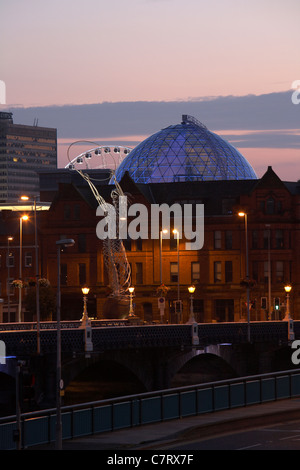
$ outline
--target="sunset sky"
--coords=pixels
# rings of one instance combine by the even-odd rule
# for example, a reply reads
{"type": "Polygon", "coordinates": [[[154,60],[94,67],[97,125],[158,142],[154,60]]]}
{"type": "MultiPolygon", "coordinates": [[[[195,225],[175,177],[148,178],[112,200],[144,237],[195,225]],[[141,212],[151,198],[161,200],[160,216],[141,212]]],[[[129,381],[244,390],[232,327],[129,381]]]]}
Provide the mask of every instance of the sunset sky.
{"type": "MultiPolygon", "coordinates": [[[[299,45],[300,41],[300,0],[184,0],[53,0],[49,2],[41,0],[0,0],[0,79],[6,84],[6,104],[0,108],[14,112],[14,123],[32,124],[33,116],[39,118],[39,125],[57,127],[59,140],[59,166],[65,166],[65,143],[81,138],[88,138],[131,141],[135,144],[140,140],[163,127],[180,122],[180,114],[189,113],[190,104],[199,103],[199,113],[203,111],[203,101],[214,113],[202,115],[192,114],[198,119],[233,143],[250,162],[259,175],[268,165],[272,165],[282,179],[300,179],[299,165],[300,105],[294,105],[291,100],[293,82],[300,79],[299,45]],[[83,110],[82,105],[98,105],[102,111],[105,103],[114,104],[115,118],[111,117],[111,132],[105,135],[93,129],[89,132],[80,128],[80,116],[83,110]],[[266,95],[276,98],[277,106],[270,104],[263,123],[258,119],[257,127],[253,124],[247,128],[250,116],[260,118],[256,100],[247,100],[248,106],[240,107],[238,118],[228,127],[231,103],[235,106],[248,96],[256,98],[266,95]],[[136,118],[134,105],[130,106],[122,124],[119,107],[124,103],[144,102],[143,114],[136,118]],[[149,102],[165,105],[169,110],[165,118],[150,111],[149,102]],[[67,128],[60,114],[67,105],[73,105],[67,128]],[[218,111],[219,100],[225,97],[227,101],[226,113],[221,121],[218,111]],[[141,130],[133,125],[144,117],[147,124],[141,130]],[[246,131],[256,134],[251,143],[245,138],[246,131]],[[170,102],[178,105],[174,114],[170,112],[170,102]],[[278,98],[282,96],[286,102],[279,106],[278,98]],[[72,114],[75,118],[72,132],[72,114]],[[282,117],[279,127],[278,114],[282,117]],[[238,137],[242,129],[243,138],[238,137]]],[[[85,129],[89,115],[85,110],[81,120],[85,129]]]]}

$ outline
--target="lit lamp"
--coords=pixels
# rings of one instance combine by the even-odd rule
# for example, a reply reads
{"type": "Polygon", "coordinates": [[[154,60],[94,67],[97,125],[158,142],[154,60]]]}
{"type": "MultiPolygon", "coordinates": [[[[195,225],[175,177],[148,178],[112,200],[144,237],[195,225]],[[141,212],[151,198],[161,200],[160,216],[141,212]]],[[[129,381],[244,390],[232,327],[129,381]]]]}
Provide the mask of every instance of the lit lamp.
{"type": "MultiPolygon", "coordinates": [[[[24,216],[20,217],[20,251],[19,270],[19,277],[21,282],[22,280],[22,236],[23,228],[22,230],[23,225],[23,221],[26,221],[30,218],[26,215],[22,215],[24,216]]],[[[19,290],[19,294],[18,313],[18,322],[21,322],[22,302],[22,288],[20,285],[19,290]]]]}
{"type": "Polygon", "coordinates": [[[133,295],[135,288],[131,286],[128,290],[129,290],[130,294],[130,304],[129,313],[129,317],[133,317],[134,316],[133,305],[132,298],[133,300],[133,295]]]}
{"type": "Polygon", "coordinates": [[[84,287],[82,288],[83,298],[84,306],[83,315],[81,321],[83,322],[87,322],[89,320],[87,310],[87,296],[89,292],[90,289],[88,287],[84,287]]]}
{"type": "Polygon", "coordinates": [[[245,225],[245,240],[246,260],[246,278],[247,286],[246,290],[247,294],[247,335],[249,343],[250,341],[250,298],[249,277],[249,271],[248,250],[248,238],[247,217],[247,213],[241,211],[239,212],[238,213],[239,217],[244,217],[245,225]]]}
{"type": "Polygon", "coordinates": [[[6,289],[7,287],[7,296],[8,314],[8,323],[10,323],[10,241],[13,241],[13,237],[9,236],[7,239],[7,273],[8,277],[7,284],[6,289]]]}
{"type": "Polygon", "coordinates": [[[286,294],[286,311],[285,315],[284,320],[285,321],[291,320],[290,311],[290,298],[289,294],[292,288],[291,285],[287,285],[284,287],[286,294]]]}
{"type": "Polygon", "coordinates": [[[179,266],[179,232],[177,229],[173,229],[173,232],[177,239],[177,300],[180,310],[180,322],[181,320],[182,308],[180,300],[180,285],[179,266]]]}
{"type": "Polygon", "coordinates": [[[195,323],[194,313],[193,308],[193,295],[195,291],[195,286],[193,285],[189,287],[188,286],[188,290],[190,294],[190,314],[188,323],[195,323]]]}
{"type": "MultiPolygon", "coordinates": [[[[37,354],[41,353],[40,352],[40,309],[39,286],[39,266],[38,251],[37,228],[37,209],[36,202],[37,196],[33,196],[34,204],[34,217],[35,239],[35,260],[36,282],[36,307],[37,329],[37,354]]],[[[26,195],[22,195],[21,198],[22,201],[28,201],[31,199],[26,195]]]]}
{"type": "Polygon", "coordinates": [[[168,232],[168,230],[166,229],[164,229],[160,231],[160,285],[162,285],[162,242],[163,234],[167,234],[168,232]]]}

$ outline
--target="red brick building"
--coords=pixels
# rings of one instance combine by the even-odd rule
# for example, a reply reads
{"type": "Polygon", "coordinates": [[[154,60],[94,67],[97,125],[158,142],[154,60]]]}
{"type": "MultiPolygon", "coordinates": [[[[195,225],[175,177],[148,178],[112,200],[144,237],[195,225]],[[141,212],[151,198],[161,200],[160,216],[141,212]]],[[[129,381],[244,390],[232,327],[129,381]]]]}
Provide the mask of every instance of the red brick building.
{"type": "MultiPolygon", "coordinates": [[[[204,246],[201,250],[189,251],[185,249],[185,240],[179,240],[179,271],[177,241],[173,236],[162,241],[162,281],[169,289],[165,297],[164,321],[178,321],[175,311],[175,302],[179,297],[183,304],[183,316],[181,321],[187,321],[189,315],[190,295],[187,288],[193,283],[196,287],[193,301],[195,316],[199,322],[224,321],[240,321],[246,319],[246,289],[243,282],[246,276],[245,217],[238,217],[238,211],[243,210],[247,215],[247,229],[251,308],[251,320],[282,319],[285,313],[285,283],[291,283],[291,311],[293,318],[299,319],[300,261],[300,185],[296,182],[282,182],[270,166],[261,179],[256,180],[206,181],[183,182],[159,184],[135,184],[126,173],[121,182],[121,187],[132,203],[141,202],[146,205],[166,203],[170,205],[176,203],[204,204],[205,220],[204,246]],[[269,299],[271,299],[271,312],[269,313],[269,299]],[[274,310],[275,304],[279,306],[279,310],[274,310]]],[[[86,182],[77,180],[59,184],[49,210],[38,213],[38,233],[40,276],[49,280],[55,290],[57,283],[57,260],[56,241],[62,238],[74,238],[75,246],[67,249],[61,256],[62,319],[80,319],[82,312],[82,285],[89,285],[88,306],[89,316],[98,317],[125,315],[129,310],[128,302],[119,309],[108,310],[107,303],[109,292],[108,277],[103,260],[102,241],[96,237],[96,228],[99,218],[96,214],[97,202],[86,182]]],[[[160,241],[148,239],[128,240],[124,244],[132,272],[132,284],[135,288],[134,305],[136,314],[144,321],[160,320],[157,291],[160,285],[160,241]]],[[[18,235],[19,213],[1,211],[1,294],[5,307],[7,303],[7,252],[14,253],[15,264],[10,267],[10,279],[17,278],[19,249],[18,235]],[[7,235],[16,236],[8,251],[7,235]]],[[[34,232],[32,222],[24,227],[23,248],[23,279],[34,277],[34,232]]],[[[98,183],[99,193],[109,202],[112,185],[98,183]]],[[[17,303],[16,291],[11,297],[11,303],[17,303]]]]}

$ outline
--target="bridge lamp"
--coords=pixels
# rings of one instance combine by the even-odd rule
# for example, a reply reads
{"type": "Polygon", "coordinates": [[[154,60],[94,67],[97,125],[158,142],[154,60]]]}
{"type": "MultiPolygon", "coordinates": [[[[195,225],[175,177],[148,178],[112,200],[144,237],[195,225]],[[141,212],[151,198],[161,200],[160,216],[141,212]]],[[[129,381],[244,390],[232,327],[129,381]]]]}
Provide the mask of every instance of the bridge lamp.
{"type": "Polygon", "coordinates": [[[190,294],[190,314],[188,323],[195,323],[194,313],[193,308],[193,295],[195,291],[195,286],[193,285],[189,287],[188,286],[188,290],[190,294]]]}
{"type": "Polygon", "coordinates": [[[248,340],[250,343],[250,298],[249,277],[249,270],[248,249],[248,229],[247,225],[248,225],[247,217],[247,213],[243,211],[239,211],[238,214],[239,217],[244,217],[245,227],[245,241],[246,261],[246,275],[247,289],[246,287],[247,295],[247,332],[248,340]]]}
{"type": "Polygon", "coordinates": [[[135,288],[132,286],[128,289],[130,293],[130,302],[129,317],[130,317],[134,316],[133,305],[132,298],[133,300],[133,295],[135,288]]]}
{"type": "Polygon", "coordinates": [[[84,287],[82,288],[83,298],[84,306],[83,315],[81,320],[82,322],[86,322],[90,319],[88,319],[87,306],[87,296],[89,292],[90,289],[88,287],[84,287]]]}
{"type": "Polygon", "coordinates": [[[61,451],[62,445],[62,431],[61,408],[61,392],[63,388],[63,385],[61,377],[61,331],[60,318],[61,302],[60,281],[61,273],[60,262],[61,250],[66,247],[72,247],[76,242],[72,239],[61,239],[56,241],[57,251],[57,374],[56,397],[56,403],[57,407],[56,414],[56,449],[61,451]]]}

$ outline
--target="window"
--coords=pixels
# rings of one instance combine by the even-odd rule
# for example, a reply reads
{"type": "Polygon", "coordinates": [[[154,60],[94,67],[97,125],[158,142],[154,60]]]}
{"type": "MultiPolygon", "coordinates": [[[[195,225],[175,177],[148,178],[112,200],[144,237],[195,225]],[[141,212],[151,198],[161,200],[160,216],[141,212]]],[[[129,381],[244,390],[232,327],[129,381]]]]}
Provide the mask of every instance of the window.
{"type": "Polygon", "coordinates": [[[84,263],[79,263],[78,267],[79,269],[79,285],[82,286],[85,284],[86,284],[86,264],[84,263]]]}
{"type": "Polygon", "coordinates": [[[253,249],[257,249],[258,247],[258,232],[257,230],[253,230],[252,233],[252,247],[253,249]]]}
{"type": "Polygon", "coordinates": [[[143,249],[143,240],[142,238],[138,238],[137,240],[136,238],[136,251],[142,251],[143,249]]]}
{"type": "Polygon", "coordinates": [[[61,268],[60,279],[61,285],[67,285],[67,264],[63,263],[60,268],[61,268]]]}
{"type": "Polygon", "coordinates": [[[13,252],[9,252],[7,259],[7,264],[6,262],[7,267],[14,267],[14,254],[13,252]]]}
{"type": "Polygon", "coordinates": [[[233,272],[232,261],[225,261],[225,282],[232,282],[233,278],[233,272]]]}
{"type": "Polygon", "coordinates": [[[123,245],[126,251],[131,251],[132,249],[132,241],[130,237],[127,237],[127,239],[123,239],[123,241],[122,239],[123,245]]]}
{"type": "MultiPolygon", "coordinates": [[[[269,265],[268,261],[265,261],[264,264],[264,282],[268,282],[269,276],[269,265]]],[[[271,270],[271,265],[270,268],[271,270]]],[[[271,277],[271,272],[270,275],[271,277]]]]}
{"type": "Polygon", "coordinates": [[[214,248],[217,249],[221,249],[221,230],[220,232],[219,230],[214,232],[214,248]]]}
{"type": "Polygon", "coordinates": [[[12,283],[14,279],[15,278],[9,278],[8,280],[7,278],[6,291],[7,295],[11,296],[14,295],[14,286],[13,288],[12,283]]]}
{"type": "Polygon", "coordinates": [[[136,265],[136,283],[139,284],[143,284],[143,263],[139,262],[137,262],[136,265]]]}
{"type": "Polygon", "coordinates": [[[284,247],[284,239],[283,230],[279,229],[278,228],[275,232],[275,246],[278,250],[279,249],[284,247]]]}
{"type": "Polygon", "coordinates": [[[70,205],[66,204],[64,206],[64,220],[69,220],[71,216],[71,209],[70,205]]]}
{"type": "Polygon", "coordinates": [[[191,265],[191,282],[199,281],[200,279],[200,263],[198,262],[192,262],[191,265]]]}
{"type": "Polygon", "coordinates": [[[25,267],[32,267],[32,253],[30,252],[25,252],[25,267]]]}
{"type": "Polygon", "coordinates": [[[222,199],[222,214],[225,215],[232,214],[233,212],[233,207],[236,203],[236,200],[232,198],[225,198],[227,199],[222,199]]]}
{"type": "Polygon", "coordinates": [[[267,214],[271,215],[275,213],[275,202],[273,198],[269,198],[266,202],[266,214],[267,214]]]}
{"type": "Polygon", "coordinates": [[[171,262],[170,265],[170,282],[178,282],[178,263],[176,262],[171,262]]]}
{"type": "Polygon", "coordinates": [[[217,283],[221,282],[221,263],[220,261],[216,261],[215,263],[214,261],[214,282],[217,283]]]}
{"type": "Polygon", "coordinates": [[[82,233],[78,235],[78,251],[81,253],[85,253],[86,251],[86,234],[84,233],[82,233]]]}
{"type": "Polygon", "coordinates": [[[232,231],[226,230],[225,233],[225,248],[228,249],[232,249],[232,231]]]}
{"type": "Polygon", "coordinates": [[[75,204],[74,207],[74,218],[75,220],[79,220],[80,218],[80,206],[79,204],[75,204]]]}
{"type": "Polygon", "coordinates": [[[259,271],[259,261],[253,261],[252,264],[252,276],[253,280],[257,281],[258,283],[259,271]]]}
{"type": "Polygon", "coordinates": [[[268,249],[269,248],[270,238],[271,234],[270,236],[270,230],[264,230],[263,235],[263,247],[264,249],[268,249]]]}
{"type": "Polygon", "coordinates": [[[284,282],[284,262],[282,261],[276,261],[276,282],[281,283],[279,282],[284,282]]]}

